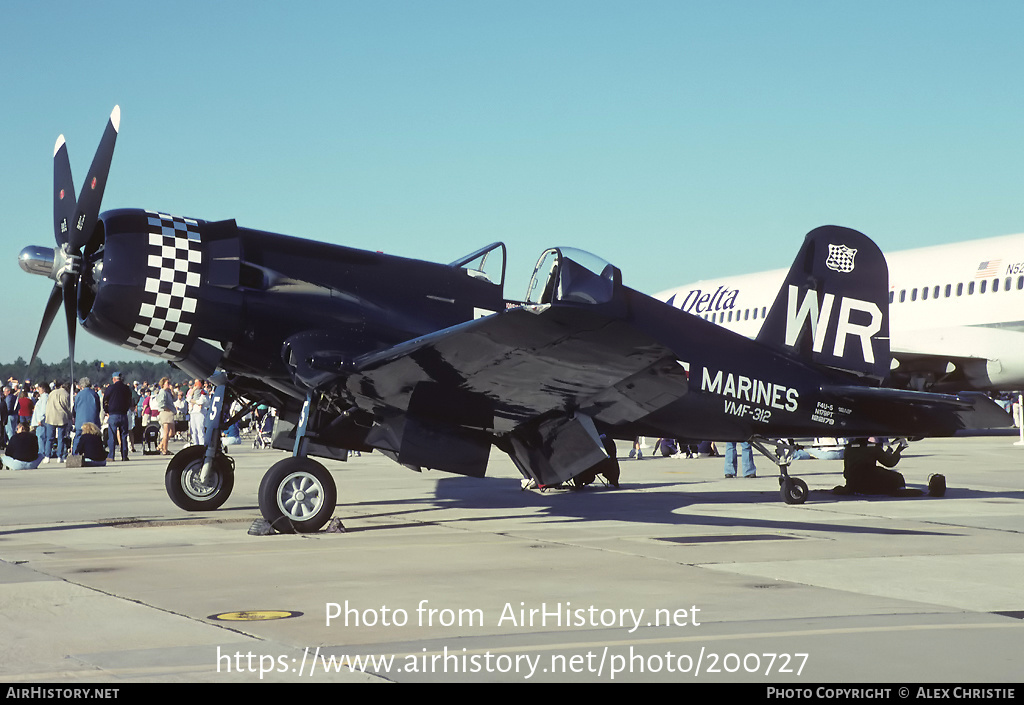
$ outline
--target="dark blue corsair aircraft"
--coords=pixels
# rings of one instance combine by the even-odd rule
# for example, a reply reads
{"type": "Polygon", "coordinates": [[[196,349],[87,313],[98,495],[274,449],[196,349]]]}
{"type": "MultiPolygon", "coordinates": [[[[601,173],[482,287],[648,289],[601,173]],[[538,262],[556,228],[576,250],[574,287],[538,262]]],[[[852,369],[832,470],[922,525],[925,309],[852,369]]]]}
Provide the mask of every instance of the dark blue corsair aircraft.
{"type": "Polygon", "coordinates": [[[335,509],[336,489],[331,474],[309,455],[345,460],[347,450],[379,450],[403,465],[482,477],[492,445],[507,453],[525,476],[547,486],[614,464],[614,446],[607,441],[642,436],[737,441],[752,439],[781,467],[781,495],[789,504],[805,501],[808,486],[786,472],[796,445],[783,439],[822,436],[946,436],[959,429],[1007,426],[1007,414],[982,395],[950,395],[896,390],[881,386],[889,372],[887,265],[875,243],[856,231],[828,225],[809,233],[755,341],[747,339],[622,285],[620,270],[586,253],[556,247],[541,255],[525,301],[507,299],[503,290],[505,246],[498,242],[445,266],[238,227],[234,220],[210,222],[131,208],[99,213],[121,115],[115,108],[77,201],[63,135],[55,146],[54,198],[55,248],[28,247],[19,255],[23,269],[55,279],[32,357],[63,304],[72,361],[77,322],[106,341],[167,359],[181,369],[219,385],[206,445],[182,449],[168,464],[165,484],[172,501],[189,511],[217,509],[233,488],[233,463],[216,441],[232,400],[243,402],[243,413],[261,401],[280,410],[275,446],[293,453],[267,470],[258,497],[263,516],[279,531],[306,532],[321,529],[335,509]]]}

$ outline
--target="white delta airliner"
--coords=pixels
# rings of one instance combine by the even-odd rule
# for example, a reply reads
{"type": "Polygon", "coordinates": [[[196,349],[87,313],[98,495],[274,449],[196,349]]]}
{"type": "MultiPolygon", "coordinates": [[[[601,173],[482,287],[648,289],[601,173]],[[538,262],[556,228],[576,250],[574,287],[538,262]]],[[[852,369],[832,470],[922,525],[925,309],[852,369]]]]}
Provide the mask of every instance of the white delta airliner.
{"type": "MultiPolygon", "coordinates": [[[[889,268],[890,328],[892,363],[889,385],[929,391],[1015,391],[1024,389],[1024,233],[900,251],[885,255],[889,268]]],[[[654,296],[682,310],[749,337],[755,338],[778,293],[788,269],[780,269],[754,274],[700,281],[661,292],[654,296]]]]}

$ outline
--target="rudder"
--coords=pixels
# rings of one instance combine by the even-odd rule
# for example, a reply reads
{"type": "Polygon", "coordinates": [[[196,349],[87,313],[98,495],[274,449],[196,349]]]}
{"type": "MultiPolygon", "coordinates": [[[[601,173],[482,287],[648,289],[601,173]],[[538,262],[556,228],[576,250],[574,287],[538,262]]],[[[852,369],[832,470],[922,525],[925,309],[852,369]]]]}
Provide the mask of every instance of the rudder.
{"type": "Polygon", "coordinates": [[[817,364],[880,380],[888,375],[890,362],[888,307],[888,268],[883,254],[872,240],[858,231],[836,226],[823,226],[809,232],[757,336],[758,341],[817,364]]]}

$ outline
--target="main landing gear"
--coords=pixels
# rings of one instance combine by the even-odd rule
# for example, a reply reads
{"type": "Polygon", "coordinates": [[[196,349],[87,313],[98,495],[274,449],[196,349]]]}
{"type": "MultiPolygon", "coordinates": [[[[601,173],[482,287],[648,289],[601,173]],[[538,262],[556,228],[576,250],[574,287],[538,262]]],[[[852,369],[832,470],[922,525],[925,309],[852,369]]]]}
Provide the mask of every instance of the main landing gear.
{"type": "Polygon", "coordinates": [[[176,453],[168,465],[165,475],[165,488],[170,498],[179,508],[189,511],[210,511],[219,508],[229,497],[234,485],[234,462],[232,458],[218,451],[205,478],[202,477],[206,454],[206,446],[190,446],[176,453]]]}
{"type": "MultiPolygon", "coordinates": [[[[281,533],[305,533],[318,531],[329,521],[336,505],[337,492],[333,477],[323,465],[305,456],[306,444],[306,428],[311,404],[307,401],[296,429],[296,440],[292,457],[286,458],[271,466],[261,481],[258,497],[261,512],[274,531],[281,533]]],[[[234,484],[235,461],[222,451],[219,441],[226,388],[222,383],[215,391],[206,431],[205,444],[190,446],[178,452],[171,460],[165,473],[165,489],[176,506],[188,511],[212,511],[223,505],[230,495],[234,484]]]]}
{"type": "Polygon", "coordinates": [[[224,401],[227,393],[226,376],[222,373],[217,373],[210,379],[218,385],[213,394],[204,441],[204,445],[195,445],[187,447],[175,454],[169,463],[165,472],[165,488],[172,501],[179,507],[188,511],[210,511],[219,508],[229,497],[234,485],[234,460],[224,453],[220,444],[220,431],[223,419],[224,401]]]}
{"type": "MultiPolygon", "coordinates": [[[[329,521],[336,505],[337,491],[333,478],[324,466],[310,458],[288,457],[271,466],[262,479],[258,494],[261,513],[278,533],[305,533],[318,531],[329,521]]],[[[234,459],[219,451],[214,458],[210,471],[204,480],[202,472],[206,453],[205,446],[191,446],[180,451],[171,459],[165,474],[165,488],[174,504],[187,511],[210,511],[218,509],[230,496],[234,483],[234,459]]]]}
{"type": "Polygon", "coordinates": [[[323,465],[306,457],[291,457],[280,461],[272,466],[263,477],[259,490],[259,505],[264,518],[279,533],[305,533],[318,531],[329,521],[336,505],[337,493],[333,478],[323,465]]]}
{"type": "Polygon", "coordinates": [[[275,531],[282,533],[308,533],[318,531],[329,521],[336,505],[337,495],[336,485],[329,471],[321,464],[306,456],[306,431],[311,414],[317,413],[311,397],[307,397],[296,428],[293,456],[280,461],[272,466],[263,477],[259,491],[259,504],[262,515],[275,531]]]}
{"type": "Polygon", "coordinates": [[[807,499],[809,492],[807,484],[801,478],[791,477],[788,473],[788,469],[799,446],[778,440],[756,439],[751,439],[751,444],[761,453],[777,465],[780,471],[780,495],[785,504],[803,504],[807,499]]]}

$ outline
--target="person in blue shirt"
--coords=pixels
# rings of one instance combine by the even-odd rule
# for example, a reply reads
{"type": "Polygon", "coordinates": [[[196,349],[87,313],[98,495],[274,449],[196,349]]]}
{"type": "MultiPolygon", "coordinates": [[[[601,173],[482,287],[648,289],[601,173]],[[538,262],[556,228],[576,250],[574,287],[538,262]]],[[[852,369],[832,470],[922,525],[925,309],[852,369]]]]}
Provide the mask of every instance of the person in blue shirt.
{"type": "Polygon", "coordinates": [[[75,436],[72,448],[72,454],[78,454],[80,441],[83,434],[83,427],[85,423],[91,423],[100,427],[100,400],[98,394],[91,388],[91,382],[88,377],[84,377],[79,380],[78,385],[79,390],[74,398],[73,406],[75,429],[75,436]]]}

